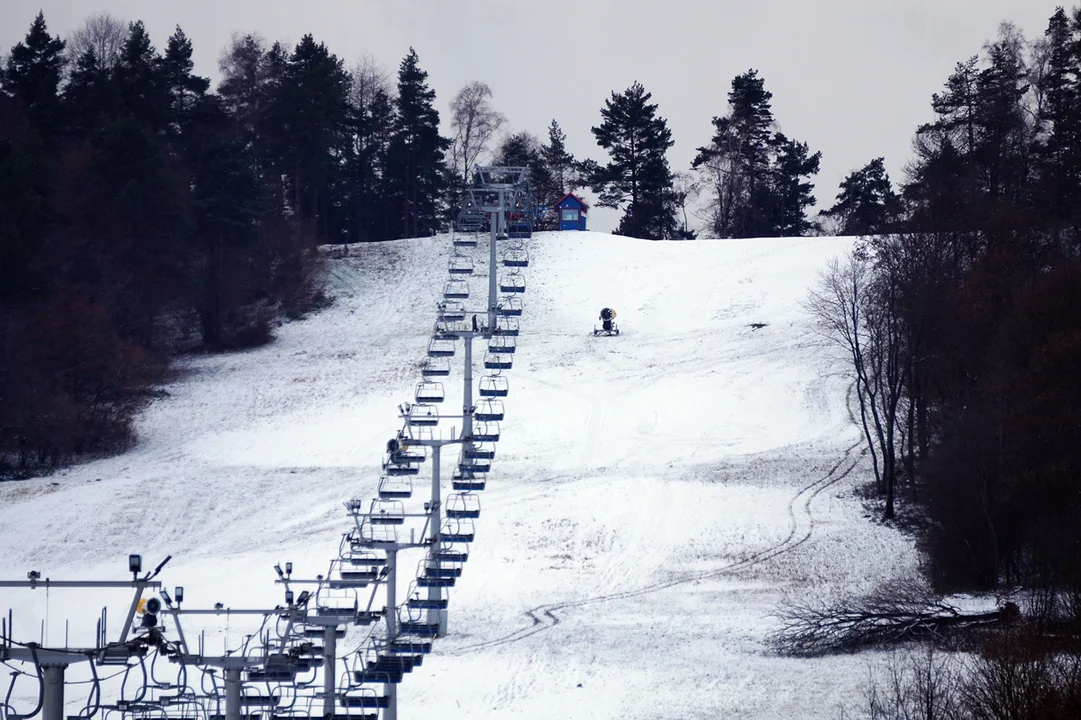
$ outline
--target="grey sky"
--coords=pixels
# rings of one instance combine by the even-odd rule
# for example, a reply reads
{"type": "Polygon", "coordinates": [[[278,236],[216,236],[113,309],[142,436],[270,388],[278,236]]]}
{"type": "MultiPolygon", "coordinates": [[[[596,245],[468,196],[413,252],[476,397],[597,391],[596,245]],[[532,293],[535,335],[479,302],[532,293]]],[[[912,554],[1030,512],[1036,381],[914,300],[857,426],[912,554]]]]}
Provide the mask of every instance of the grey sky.
{"type": "MultiPolygon", "coordinates": [[[[580,0],[576,3],[499,0],[188,0],[173,2],[127,0],[0,0],[0,47],[5,54],[21,38],[40,7],[53,34],[67,35],[86,16],[103,9],[125,20],[143,19],[159,49],[178,23],[194,42],[197,72],[217,79],[217,56],[234,31],[258,32],[268,39],[295,42],[309,31],[349,65],[368,52],[393,72],[412,44],[430,78],[444,122],[450,97],[467,81],[481,80],[492,86],[495,106],[507,116],[511,129],[530,131],[544,139],[551,118],[560,122],[575,155],[605,159],[588,129],[599,122],[599,110],[609,93],[642,81],[669,122],[676,143],[668,155],[674,170],[686,170],[697,148],[710,140],[712,116],[723,114],[732,77],[750,68],[758,68],[773,96],[773,111],[783,132],[823,152],[822,169],[815,182],[818,202],[830,204],[844,175],[882,154],[893,179],[899,181],[916,125],[929,120],[929,96],[940,89],[956,62],[977,53],[1003,20],[1013,21],[1029,38],[1041,35],[1055,7],[1054,0],[669,0],[580,0]]],[[[610,211],[592,213],[591,229],[612,230],[619,215],[610,211]]]]}

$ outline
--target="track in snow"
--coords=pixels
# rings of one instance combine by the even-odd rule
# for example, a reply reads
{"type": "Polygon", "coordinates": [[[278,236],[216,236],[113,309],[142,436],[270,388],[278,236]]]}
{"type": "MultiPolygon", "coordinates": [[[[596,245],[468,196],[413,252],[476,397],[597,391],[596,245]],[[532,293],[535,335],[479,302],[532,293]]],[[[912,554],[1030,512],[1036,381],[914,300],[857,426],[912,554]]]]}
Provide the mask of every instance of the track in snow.
{"type": "Polygon", "coordinates": [[[678,578],[647,585],[637,589],[595,596],[581,600],[541,605],[526,611],[524,615],[532,621],[530,626],[495,639],[461,647],[446,654],[451,656],[465,654],[520,641],[554,627],[562,621],[554,612],[649,594],[669,588],[712,578],[758,565],[778,556],[792,551],[812,537],[815,521],[809,507],[819,493],[847,477],[866,453],[866,448],[853,457],[853,453],[863,442],[862,438],[846,448],[841,458],[825,475],[800,489],[789,501],[790,530],[785,539],[747,558],[715,570],[694,573],[678,578]],[[797,509],[807,522],[805,531],[800,536],[797,509]]]}

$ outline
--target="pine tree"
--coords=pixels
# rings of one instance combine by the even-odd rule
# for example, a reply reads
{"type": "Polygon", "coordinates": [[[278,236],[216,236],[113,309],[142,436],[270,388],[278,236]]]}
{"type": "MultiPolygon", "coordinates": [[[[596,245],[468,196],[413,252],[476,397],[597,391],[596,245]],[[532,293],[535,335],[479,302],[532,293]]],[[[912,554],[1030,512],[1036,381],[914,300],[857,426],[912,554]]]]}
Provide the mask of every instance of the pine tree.
{"type": "Polygon", "coordinates": [[[772,140],[773,158],[769,174],[770,181],[765,190],[767,197],[763,204],[767,208],[765,220],[768,236],[801,236],[814,229],[815,225],[807,219],[806,210],[814,204],[812,176],[818,173],[821,156],[820,151],[811,155],[808,144],[791,140],[781,133],[777,133],[772,140]]]}
{"type": "Polygon", "coordinates": [[[993,204],[1020,205],[1024,203],[1029,178],[1029,158],[1031,130],[1024,99],[1029,89],[1023,39],[1011,25],[1004,24],[999,39],[987,46],[990,65],[980,72],[977,82],[977,107],[974,120],[977,128],[977,145],[974,159],[980,172],[980,180],[988,201],[993,204]]]}
{"type": "Polygon", "coordinates": [[[842,182],[835,204],[821,214],[838,218],[841,222],[841,233],[848,235],[868,235],[888,232],[893,219],[899,211],[899,199],[894,190],[884,166],[884,158],[880,157],[873,160],[862,168],[848,175],[842,182]]]}
{"type": "Polygon", "coordinates": [[[613,92],[601,111],[603,123],[591,129],[600,147],[608,151],[610,158],[608,165],[598,167],[589,182],[600,198],[598,205],[605,207],[626,207],[616,232],[622,235],[653,239],[669,239],[676,236],[676,226],[672,175],[666,156],[667,149],[674,144],[666,120],[656,114],[657,104],[648,103],[652,96],[637,82],[621,94],[613,92]]]}
{"type": "Polygon", "coordinates": [[[65,42],[49,35],[43,13],[39,12],[31,26],[24,40],[12,48],[5,67],[0,72],[0,87],[8,94],[28,107],[32,119],[41,131],[48,133],[58,129],[59,94],[58,90],[65,63],[64,52],[65,42]]]}
{"type": "Polygon", "coordinates": [[[566,150],[566,136],[554,118],[549,127],[549,142],[541,148],[542,159],[552,180],[553,197],[551,199],[553,203],[568,192],[572,192],[577,186],[577,176],[575,172],[576,162],[574,156],[566,150]]]}
{"type": "Polygon", "coordinates": [[[976,150],[976,112],[979,71],[978,66],[979,56],[972,56],[967,60],[956,64],[954,72],[948,79],[943,93],[932,95],[932,108],[938,117],[933,124],[922,126],[916,133],[924,133],[934,130],[949,138],[955,148],[963,155],[968,156],[976,150]]]}
{"type": "Polygon", "coordinates": [[[767,185],[774,120],[771,107],[772,94],[764,88],[764,79],[753,69],[734,78],[728,96],[729,114],[712,118],[715,131],[710,145],[700,148],[691,166],[704,174],[712,195],[710,226],[717,237],[747,237],[767,234],[764,210],[760,205],[768,198],[767,185]]]}
{"type": "Polygon", "coordinates": [[[163,135],[168,131],[170,122],[170,104],[168,90],[161,67],[162,59],[153,46],[142,20],[130,24],[128,35],[121,49],[120,57],[113,71],[112,79],[122,112],[147,126],[152,132],[163,135]]]}
{"type": "Polygon", "coordinates": [[[77,59],[63,92],[63,99],[66,110],[68,130],[77,136],[84,137],[95,127],[99,126],[115,107],[115,88],[110,81],[109,71],[102,67],[93,49],[89,49],[77,59]]]}
{"type": "Polygon", "coordinates": [[[814,227],[806,217],[806,209],[814,203],[809,177],[818,172],[821,153],[811,153],[807,145],[773,132],[774,118],[771,107],[772,93],[765,90],[764,81],[753,69],[734,78],[728,96],[729,114],[713,119],[715,133],[709,146],[699,148],[691,167],[699,170],[712,196],[709,207],[711,231],[718,237],[748,237],[804,234],[814,227]]]}
{"type": "Polygon", "coordinates": [[[1076,206],[1081,196],[1081,108],[1079,104],[1078,78],[1081,73],[1081,59],[1077,56],[1081,46],[1063,8],[1059,6],[1050,20],[1045,35],[1048,46],[1047,70],[1040,80],[1040,90],[1044,97],[1039,119],[1042,124],[1043,136],[1036,149],[1040,157],[1041,190],[1045,198],[1045,206],[1054,218],[1063,221],[1079,215],[1076,206]]]}
{"type": "Polygon", "coordinates": [[[209,79],[193,75],[194,64],[192,60],[193,46],[181,28],[177,26],[173,35],[168,39],[166,51],[161,61],[162,78],[166,92],[171,99],[171,124],[174,134],[184,134],[197,105],[204,97],[210,86],[209,79]]]}
{"type": "Polygon", "coordinates": [[[444,154],[449,147],[449,141],[439,135],[439,112],[434,108],[435,92],[426,85],[428,73],[420,68],[418,56],[411,47],[409,53],[400,64],[398,76],[398,94],[396,102],[396,121],[388,151],[387,168],[387,202],[391,203],[395,214],[391,219],[391,237],[396,238],[430,235],[436,231],[441,211],[440,204],[448,185],[445,169],[444,154]]]}
{"type": "Polygon", "coordinates": [[[336,238],[339,234],[332,232],[330,188],[337,182],[339,169],[338,157],[346,142],[349,114],[348,98],[349,78],[340,60],[309,34],[303,37],[288,59],[276,101],[276,106],[283,133],[281,137],[283,168],[290,179],[293,209],[301,222],[313,222],[317,235],[324,240],[336,238]]]}

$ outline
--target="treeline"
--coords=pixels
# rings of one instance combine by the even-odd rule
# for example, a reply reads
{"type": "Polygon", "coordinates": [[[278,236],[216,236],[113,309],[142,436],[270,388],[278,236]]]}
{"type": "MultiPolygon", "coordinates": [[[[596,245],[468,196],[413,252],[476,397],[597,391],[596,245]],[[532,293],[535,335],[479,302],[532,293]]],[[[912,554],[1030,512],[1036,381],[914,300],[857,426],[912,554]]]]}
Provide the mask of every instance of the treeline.
{"type": "Polygon", "coordinates": [[[321,243],[365,242],[430,235],[454,222],[462,186],[480,160],[531,166],[534,198],[543,206],[577,185],[576,161],[566,150],[564,133],[553,120],[546,145],[527,133],[507,133],[492,147],[505,120],[490,107],[491,90],[472,82],[451,101],[451,138],[441,137],[436,97],[412,48],[393,76],[368,57],[349,67],[309,34],[292,48],[250,35],[237,35],[219,57],[219,87],[194,73],[191,42],[178,27],[159,52],[142,22],[123,23],[107,14],[94,15],[64,41],[50,34],[42,13],[0,65],[0,470],[31,471],[85,454],[122,448],[131,438],[131,421],[178,352],[241,348],[268,342],[276,317],[296,315],[319,301],[316,246],[321,243]]]}
{"type": "Polygon", "coordinates": [[[916,131],[916,154],[899,195],[885,192],[880,165],[870,166],[851,178],[839,204],[843,220],[880,235],[864,239],[852,257],[831,267],[812,296],[811,307],[853,363],[861,412],[887,519],[899,511],[920,519],[932,580],[941,590],[1022,587],[1035,591],[1031,612],[1050,623],[1064,622],[1081,634],[1081,302],[1081,10],[1056,9],[1042,38],[1028,43],[1008,24],[980,55],[959,63],[931,104],[934,119],[916,131]],[[878,213],[846,199],[878,185],[878,213]]]}
{"type": "MultiPolygon", "coordinates": [[[[372,111],[360,117],[348,100],[357,85],[327,48],[307,36],[292,50],[247,36],[237,39],[222,55],[223,81],[217,93],[193,71],[191,42],[178,27],[161,53],[153,47],[143,23],[121,24],[105,14],[91,19],[66,42],[50,35],[40,13],[23,41],[12,48],[0,76],[0,467],[31,470],[87,453],[119,448],[130,440],[130,421],[175,353],[194,347],[235,348],[267,342],[274,317],[299,313],[318,299],[313,284],[316,243],[347,224],[353,234],[380,223],[412,232],[433,227],[434,206],[423,187],[423,152],[438,153],[430,96],[414,53],[402,62],[397,105],[378,87],[370,94],[372,111]],[[387,175],[379,202],[387,201],[379,216],[358,211],[358,200],[331,213],[328,186],[349,184],[359,194],[372,188],[356,175],[371,172],[367,159],[344,166],[342,138],[324,132],[330,122],[355,125],[355,138],[384,132],[387,175]]],[[[358,142],[350,147],[355,156],[370,150],[358,142]]]]}

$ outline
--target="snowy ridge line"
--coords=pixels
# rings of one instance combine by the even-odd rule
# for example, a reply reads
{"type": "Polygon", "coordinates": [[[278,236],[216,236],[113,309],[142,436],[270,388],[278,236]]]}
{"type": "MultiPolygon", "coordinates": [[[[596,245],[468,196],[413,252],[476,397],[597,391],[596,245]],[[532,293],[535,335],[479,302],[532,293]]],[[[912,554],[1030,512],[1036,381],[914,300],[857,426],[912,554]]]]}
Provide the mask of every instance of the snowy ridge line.
{"type": "Polygon", "coordinates": [[[866,447],[853,458],[853,451],[864,442],[860,439],[845,449],[841,457],[825,475],[800,489],[788,502],[790,521],[789,532],[785,539],[744,559],[715,570],[694,573],[681,577],[648,585],[637,589],[607,594],[570,602],[543,604],[522,613],[531,620],[531,625],[502,637],[462,647],[448,653],[452,657],[520,641],[558,625],[562,621],[554,613],[558,611],[640,596],[653,593],[676,586],[713,578],[752,567],[789,552],[803,544],[812,537],[815,521],[809,507],[818,494],[846,478],[867,454],[866,447]],[[807,529],[799,539],[795,541],[799,524],[796,513],[797,503],[807,519],[807,529]]]}

